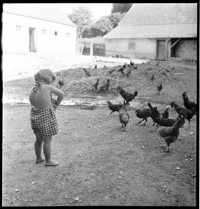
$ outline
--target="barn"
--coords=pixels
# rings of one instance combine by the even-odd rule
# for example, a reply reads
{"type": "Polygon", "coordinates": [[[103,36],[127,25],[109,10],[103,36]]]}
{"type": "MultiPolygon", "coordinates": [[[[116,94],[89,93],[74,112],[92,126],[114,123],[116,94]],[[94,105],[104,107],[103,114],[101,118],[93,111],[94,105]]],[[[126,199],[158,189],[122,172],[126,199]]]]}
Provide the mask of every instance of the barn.
{"type": "Polygon", "coordinates": [[[197,4],[193,3],[139,3],[133,5],[120,22],[117,27],[104,36],[105,40],[106,55],[111,56],[120,56],[132,58],[137,58],[155,60],[165,60],[165,61],[173,59],[197,61],[197,4]]]}
{"type": "Polygon", "coordinates": [[[15,4],[3,4],[2,27],[2,43],[3,51],[23,53],[33,53],[46,56],[57,55],[55,56],[71,54],[69,55],[76,54],[76,27],[62,11],[54,5],[44,4],[22,4],[19,3],[15,4]]]}

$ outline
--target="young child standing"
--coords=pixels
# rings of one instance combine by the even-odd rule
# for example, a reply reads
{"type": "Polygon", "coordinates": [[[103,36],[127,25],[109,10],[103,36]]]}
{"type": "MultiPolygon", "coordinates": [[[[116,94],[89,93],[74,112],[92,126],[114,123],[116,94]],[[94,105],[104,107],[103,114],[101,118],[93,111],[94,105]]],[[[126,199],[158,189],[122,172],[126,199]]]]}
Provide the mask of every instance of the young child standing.
{"type": "Polygon", "coordinates": [[[45,157],[46,162],[45,163],[46,166],[55,166],[59,165],[59,163],[51,159],[51,146],[52,136],[58,134],[58,127],[57,120],[55,115],[55,111],[63,99],[64,93],[60,89],[56,88],[53,84],[56,78],[54,74],[51,70],[47,69],[43,69],[36,73],[34,77],[35,79],[35,86],[31,91],[29,96],[29,100],[31,104],[31,114],[30,112],[31,127],[33,130],[36,137],[35,145],[36,163],[44,162],[44,160],[41,156],[42,146],[43,143],[43,150],[45,157]],[[52,94],[57,95],[57,100],[52,99],[52,94]]]}

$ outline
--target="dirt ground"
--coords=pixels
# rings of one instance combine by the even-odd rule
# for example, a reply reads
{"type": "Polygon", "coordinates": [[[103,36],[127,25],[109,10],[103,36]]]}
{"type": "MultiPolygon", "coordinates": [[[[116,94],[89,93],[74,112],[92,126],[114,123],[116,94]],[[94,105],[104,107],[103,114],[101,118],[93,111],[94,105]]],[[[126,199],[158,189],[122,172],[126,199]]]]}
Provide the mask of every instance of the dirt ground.
{"type": "MultiPolygon", "coordinates": [[[[179,140],[170,146],[170,152],[166,153],[163,148],[164,143],[156,139],[156,130],[152,125],[152,120],[148,119],[146,126],[136,124],[140,119],[136,118],[133,103],[129,112],[131,118],[125,132],[121,128],[117,112],[109,115],[110,111],[106,105],[102,106],[96,105],[94,109],[83,109],[81,105],[71,106],[60,106],[56,113],[59,125],[59,133],[52,140],[52,157],[61,163],[56,167],[46,167],[42,164],[35,164],[34,142],[35,138],[30,126],[29,115],[31,105],[19,104],[12,105],[3,104],[3,141],[2,145],[3,151],[3,171],[2,206],[76,206],[97,205],[158,206],[196,206],[196,148],[197,116],[192,117],[190,130],[187,121],[180,131],[179,140]]],[[[118,83],[128,90],[137,89],[139,93],[135,100],[145,107],[147,101],[157,104],[160,111],[173,100],[182,105],[181,93],[187,91],[190,99],[196,102],[196,68],[187,66],[175,66],[170,63],[164,63],[158,67],[154,65],[141,65],[131,75],[129,79],[125,78],[116,71],[111,75],[107,73],[111,68],[93,69],[88,69],[93,76],[86,78],[81,69],[67,70],[60,72],[65,78],[66,84],[63,89],[67,98],[74,98],[87,97],[91,100],[99,96],[115,101],[119,98],[115,90],[118,83]],[[110,90],[105,94],[91,93],[91,86],[99,76],[102,85],[106,78],[111,78],[110,90]],[[160,95],[157,94],[155,86],[158,81],[162,81],[164,87],[160,95]],[[149,79],[154,73],[156,80],[152,83],[149,79]],[[161,74],[165,71],[167,75],[161,74]]],[[[27,97],[33,82],[32,78],[4,82],[4,94],[15,94],[19,97],[27,97]]],[[[170,118],[175,118],[178,114],[170,108],[170,118]]]]}

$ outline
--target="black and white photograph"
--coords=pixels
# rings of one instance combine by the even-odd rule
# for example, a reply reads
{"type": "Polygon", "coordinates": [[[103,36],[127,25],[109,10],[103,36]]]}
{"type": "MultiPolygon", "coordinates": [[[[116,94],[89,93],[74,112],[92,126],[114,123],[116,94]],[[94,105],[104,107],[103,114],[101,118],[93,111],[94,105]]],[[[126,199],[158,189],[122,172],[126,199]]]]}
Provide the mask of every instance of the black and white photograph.
{"type": "Polygon", "coordinates": [[[199,104],[198,99],[199,41],[198,30],[199,2],[189,2],[185,3],[138,3],[131,2],[123,3],[82,3],[78,2],[38,3],[2,3],[2,36],[1,40],[2,52],[2,174],[2,207],[81,206],[199,206],[198,199],[198,140],[199,104]]]}

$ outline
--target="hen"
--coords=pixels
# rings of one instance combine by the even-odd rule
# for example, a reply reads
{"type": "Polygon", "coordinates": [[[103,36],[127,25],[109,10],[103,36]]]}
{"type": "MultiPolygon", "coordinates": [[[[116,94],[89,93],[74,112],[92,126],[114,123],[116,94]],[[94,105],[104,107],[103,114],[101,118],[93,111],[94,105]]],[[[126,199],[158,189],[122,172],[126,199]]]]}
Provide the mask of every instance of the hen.
{"type": "Polygon", "coordinates": [[[179,115],[176,121],[173,125],[172,127],[161,127],[157,129],[157,140],[158,138],[159,137],[164,139],[166,144],[167,144],[167,150],[165,151],[169,152],[169,150],[170,144],[176,141],[178,137],[179,133],[179,128],[182,127],[185,121],[183,117],[179,115]]]}
{"type": "Polygon", "coordinates": [[[113,104],[109,101],[107,102],[108,104],[108,106],[111,111],[110,114],[112,114],[114,112],[119,112],[120,110],[123,106],[123,104],[113,104]]]}
{"type": "Polygon", "coordinates": [[[86,76],[89,77],[91,76],[89,72],[84,68],[83,69],[84,71],[86,76]]]}
{"type": "Polygon", "coordinates": [[[189,124],[189,130],[190,128],[190,121],[194,115],[195,114],[195,110],[194,109],[190,110],[184,108],[179,106],[179,105],[174,102],[171,102],[170,104],[173,109],[174,107],[174,109],[178,114],[183,116],[184,118],[188,120],[189,124]]]}
{"type": "Polygon", "coordinates": [[[169,127],[173,126],[176,121],[176,119],[166,118],[162,118],[162,117],[158,110],[157,111],[157,107],[153,107],[148,101],[148,105],[150,110],[150,117],[152,118],[153,122],[161,126],[169,127]]]}
{"type": "Polygon", "coordinates": [[[127,111],[128,105],[124,103],[122,109],[120,111],[119,116],[119,120],[122,125],[122,129],[123,127],[125,132],[125,129],[129,121],[130,117],[130,116],[127,111]]]}
{"type": "Polygon", "coordinates": [[[93,90],[97,91],[99,83],[99,77],[96,82],[94,82],[96,83],[92,85],[92,90],[93,90]]]}
{"type": "Polygon", "coordinates": [[[136,114],[137,117],[143,119],[136,124],[138,124],[145,120],[145,123],[143,124],[145,127],[147,120],[147,118],[150,117],[150,109],[137,109],[135,110],[136,114]]]}
{"type": "Polygon", "coordinates": [[[131,102],[138,94],[138,91],[133,92],[135,93],[130,93],[124,90],[121,86],[117,86],[117,90],[126,102],[128,105],[130,101],[131,102]]]}
{"type": "Polygon", "coordinates": [[[158,94],[160,94],[160,93],[163,88],[162,83],[158,83],[157,86],[158,94]]]}
{"type": "Polygon", "coordinates": [[[191,109],[195,110],[195,114],[197,114],[197,104],[194,102],[189,100],[188,95],[187,97],[187,92],[184,92],[182,95],[183,100],[185,108],[189,109],[187,110],[193,110],[191,109]]]}
{"type": "Polygon", "coordinates": [[[169,118],[169,108],[168,106],[162,114],[161,113],[162,117],[163,118],[169,118]]]}
{"type": "Polygon", "coordinates": [[[104,93],[109,90],[110,84],[110,79],[107,79],[107,82],[104,84],[99,88],[99,92],[104,93]]]}

